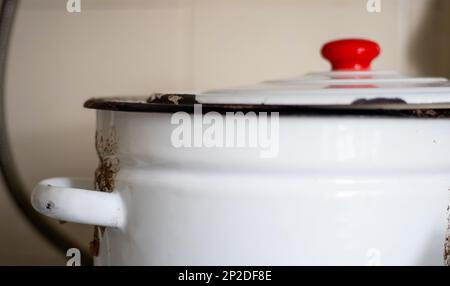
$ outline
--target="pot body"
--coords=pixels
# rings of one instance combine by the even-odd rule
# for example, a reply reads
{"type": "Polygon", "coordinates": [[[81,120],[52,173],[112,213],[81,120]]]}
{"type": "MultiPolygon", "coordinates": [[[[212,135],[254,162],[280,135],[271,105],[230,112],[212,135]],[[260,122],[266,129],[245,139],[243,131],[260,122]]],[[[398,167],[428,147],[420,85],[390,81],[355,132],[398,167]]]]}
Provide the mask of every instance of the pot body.
{"type": "Polygon", "coordinates": [[[125,222],[122,227],[108,228],[100,238],[100,251],[95,263],[99,265],[439,265],[444,264],[444,245],[446,237],[450,179],[450,121],[444,120],[361,117],[323,117],[281,116],[279,120],[279,152],[274,158],[261,158],[259,148],[208,148],[204,147],[176,148],[170,141],[175,127],[171,122],[171,114],[98,111],[97,141],[100,157],[104,156],[116,164],[113,191],[119,194],[124,206],[125,222]],[[105,142],[112,142],[115,147],[104,153],[105,142]]]}
{"type": "MultiPolygon", "coordinates": [[[[381,117],[342,116],[338,117],[280,116],[273,134],[277,147],[273,157],[261,156],[267,145],[232,147],[179,147],[174,141],[175,124],[171,113],[142,113],[98,110],[96,146],[100,161],[95,177],[96,191],[82,191],[75,181],[43,181],[33,192],[32,203],[41,213],[63,220],[106,226],[97,235],[98,252],[94,262],[98,265],[442,265],[446,263],[450,172],[450,121],[443,119],[409,119],[381,117]]],[[[195,115],[184,114],[185,118],[195,120],[195,115]]]]}

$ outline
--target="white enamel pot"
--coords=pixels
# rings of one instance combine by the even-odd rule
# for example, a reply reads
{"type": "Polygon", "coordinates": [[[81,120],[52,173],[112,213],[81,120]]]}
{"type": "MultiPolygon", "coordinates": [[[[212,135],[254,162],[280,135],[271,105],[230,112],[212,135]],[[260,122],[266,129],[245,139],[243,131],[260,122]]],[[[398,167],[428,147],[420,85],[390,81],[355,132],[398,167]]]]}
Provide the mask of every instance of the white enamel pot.
{"type": "MultiPolygon", "coordinates": [[[[446,263],[446,234],[448,227],[448,214],[450,178],[450,120],[445,116],[450,98],[448,83],[441,79],[408,79],[388,73],[364,71],[342,71],[309,75],[299,80],[264,83],[255,87],[229,91],[215,91],[192,95],[156,95],[148,101],[109,99],[87,101],[86,106],[97,109],[96,147],[101,161],[93,180],[62,178],[44,180],[33,190],[32,201],[34,208],[45,215],[61,220],[99,226],[94,245],[99,247],[94,260],[97,265],[442,265],[446,263]],[[174,141],[175,123],[174,114],[181,112],[194,125],[199,116],[190,100],[203,105],[203,114],[217,110],[215,117],[226,121],[227,112],[279,112],[272,135],[273,156],[262,156],[269,147],[264,145],[232,147],[209,146],[204,142],[196,146],[178,146],[174,141]],[[413,85],[400,88],[391,84],[399,82],[413,85]],[[365,100],[364,104],[350,105],[361,98],[365,100]]],[[[355,41],[358,45],[370,50],[363,41],[355,41]]],[[[252,136],[247,128],[239,135],[252,136]]]]}

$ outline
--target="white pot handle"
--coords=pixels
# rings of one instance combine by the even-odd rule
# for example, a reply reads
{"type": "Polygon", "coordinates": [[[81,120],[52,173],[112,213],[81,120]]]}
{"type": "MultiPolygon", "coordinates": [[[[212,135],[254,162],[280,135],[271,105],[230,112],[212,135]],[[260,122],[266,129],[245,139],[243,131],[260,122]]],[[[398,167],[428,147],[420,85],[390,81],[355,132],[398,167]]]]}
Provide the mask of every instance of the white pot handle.
{"type": "Polygon", "coordinates": [[[109,227],[123,227],[125,219],[125,213],[123,203],[121,198],[117,192],[109,193],[96,191],[92,191],[92,182],[86,179],[70,178],[53,178],[41,181],[32,191],[31,202],[34,208],[40,213],[53,218],[64,221],[95,225],[109,227]]]}

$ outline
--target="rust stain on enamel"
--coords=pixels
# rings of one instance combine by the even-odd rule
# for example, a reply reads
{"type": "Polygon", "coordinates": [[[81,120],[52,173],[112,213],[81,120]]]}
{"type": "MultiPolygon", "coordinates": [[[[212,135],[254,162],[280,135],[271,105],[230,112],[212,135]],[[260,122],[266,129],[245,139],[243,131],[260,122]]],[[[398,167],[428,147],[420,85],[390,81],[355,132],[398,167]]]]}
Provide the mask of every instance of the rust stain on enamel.
{"type": "MultiPolygon", "coordinates": [[[[120,161],[117,157],[117,137],[115,129],[113,128],[103,132],[97,131],[95,137],[95,145],[99,160],[99,164],[95,172],[95,189],[98,191],[111,193],[114,189],[116,176],[120,169],[120,161]]],[[[100,236],[104,234],[105,228],[98,226],[94,226],[94,237],[89,246],[91,252],[93,256],[98,256],[100,245],[100,236]]]]}
{"type": "MultiPolygon", "coordinates": [[[[444,264],[446,266],[450,266],[450,203],[447,208],[447,228],[444,246],[444,254],[443,252],[444,264]]],[[[448,190],[449,194],[449,198],[450,196],[450,187],[448,190]]]]}
{"type": "Polygon", "coordinates": [[[95,172],[95,190],[103,192],[112,192],[114,188],[115,178],[120,168],[120,164],[119,160],[116,155],[117,151],[117,139],[116,132],[114,127],[105,134],[98,131],[97,130],[95,138],[96,144],[96,149],[99,159],[99,164],[95,172]]]}

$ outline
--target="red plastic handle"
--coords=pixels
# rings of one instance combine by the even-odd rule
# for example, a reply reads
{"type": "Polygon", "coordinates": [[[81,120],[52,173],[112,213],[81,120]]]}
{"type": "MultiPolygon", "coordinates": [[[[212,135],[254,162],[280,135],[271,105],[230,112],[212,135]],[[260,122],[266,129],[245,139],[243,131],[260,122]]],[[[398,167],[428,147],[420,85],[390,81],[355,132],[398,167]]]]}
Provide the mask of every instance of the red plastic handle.
{"type": "Polygon", "coordinates": [[[373,59],[375,59],[380,53],[380,46],[375,42],[369,40],[357,39],[343,39],[326,43],[322,48],[322,56],[327,59],[331,63],[333,71],[347,70],[354,71],[359,71],[370,70],[370,65],[373,59]]]}

